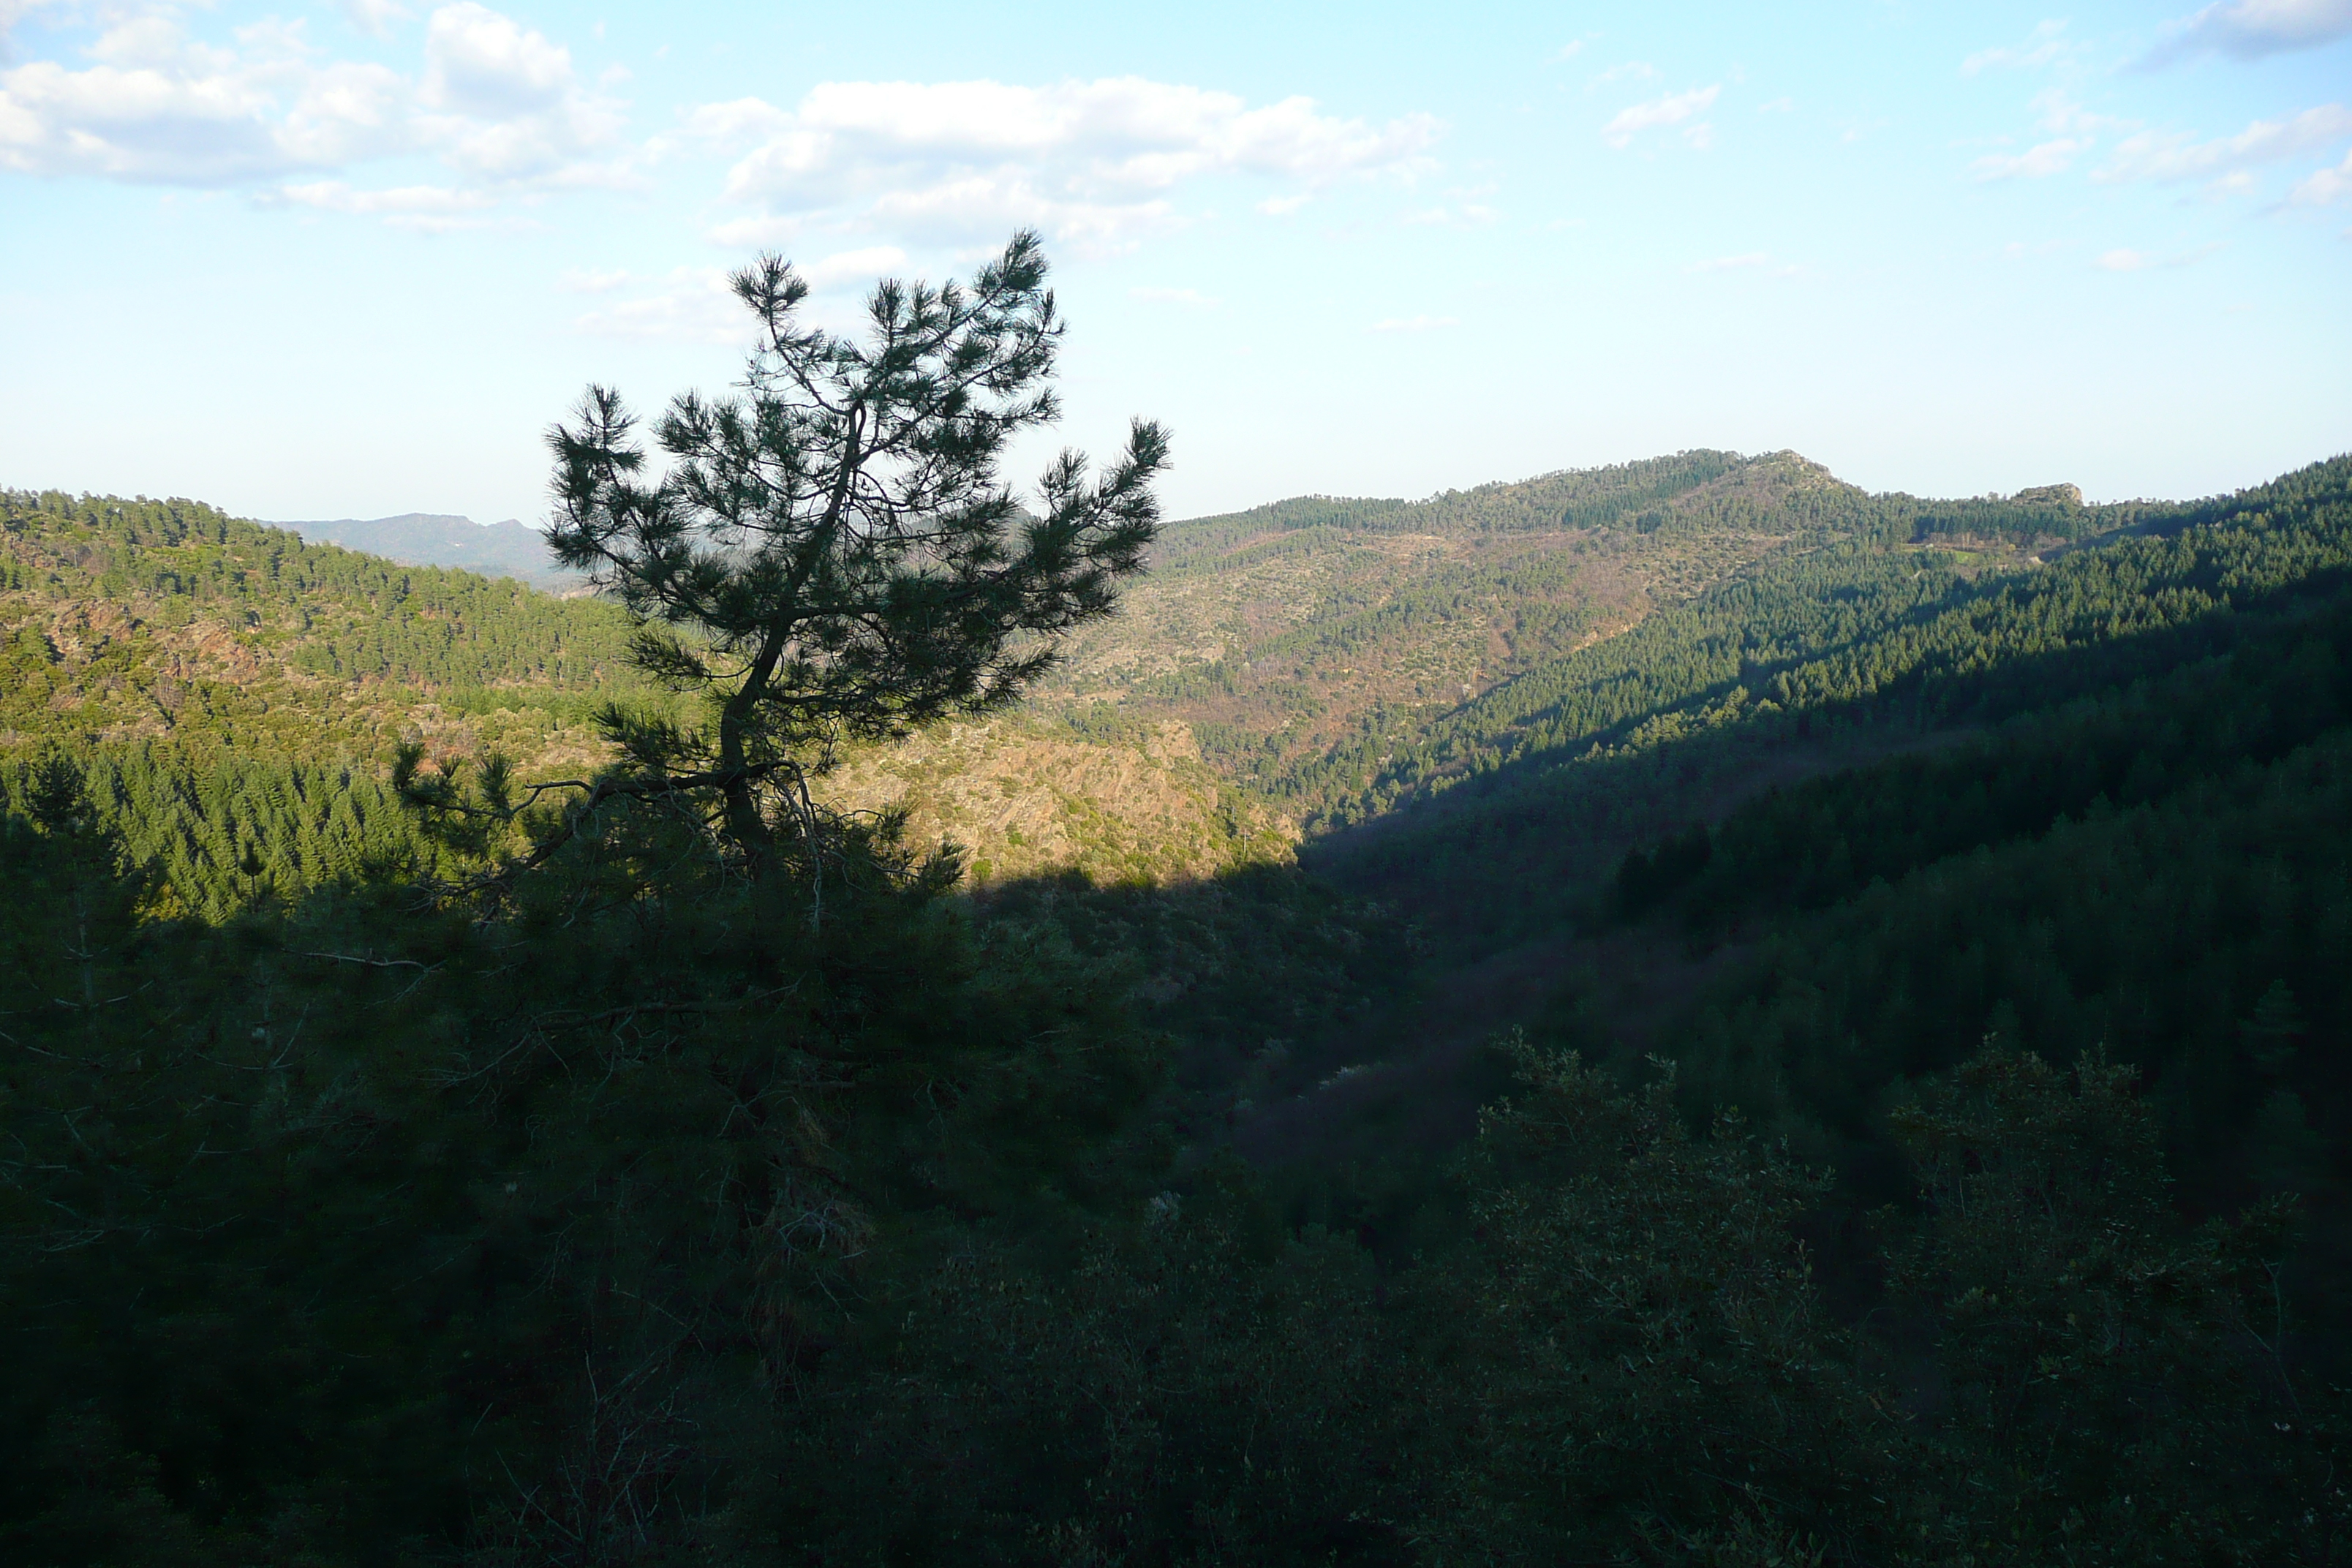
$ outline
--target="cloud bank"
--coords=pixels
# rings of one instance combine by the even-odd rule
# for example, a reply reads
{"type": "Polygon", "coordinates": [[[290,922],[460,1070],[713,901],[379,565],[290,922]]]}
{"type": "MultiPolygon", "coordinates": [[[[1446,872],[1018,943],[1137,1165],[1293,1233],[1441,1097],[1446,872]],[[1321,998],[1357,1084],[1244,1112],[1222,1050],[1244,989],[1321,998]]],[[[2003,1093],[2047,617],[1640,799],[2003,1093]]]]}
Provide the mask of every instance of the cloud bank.
{"type": "Polygon", "coordinates": [[[2119,142],[2109,162],[2095,172],[2093,178],[2105,184],[2140,180],[2158,183],[2225,182],[2257,166],[2326,148],[2352,135],[2352,108],[2332,102],[2282,120],[2254,121],[2235,135],[2201,142],[2187,134],[2143,132],[2119,142]]]}
{"type": "MultiPolygon", "coordinates": [[[[727,244],[800,244],[813,231],[953,248],[994,242],[1013,226],[1034,226],[1087,251],[1114,252],[1186,222],[1179,188],[1207,176],[1254,176],[1273,183],[1259,210],[1281,216],[1341,181],[1412,176],[1429,167],[1441,125],[1424,113],[1377,123],[1327,113],[1305,96],[1254,104],[1232,93],[1129,76],[1031,86],[992,81],[826,81],[787,108],[754,97],[689,109],[675,132],[643,143],[629,138],[625,104],[604,90],[628,75],[616,68],[589,84],[565,46],[477,0],[449,0],[415,22],[402,0],[337,0],[352,27],[382,39],[402,32],[416,52],[410,68],[336,58],[297,20],[241,27],[224,44],[192,37],[174,5],[130,0],[131,9],[54,11],[95,22],[79,56],[0,66],[0,170],[30,176],[252,190],[262,205],[351,215],[426,231],[484,225],[505,199],[581,186],[641,184],[664,159],[717,157],[728,165],[710,237],[727,244]],[[352,176],[361,164],[425,159],[440,173],[406,169],[394,188],[369,191],[352,176]]],[[[7,26],[44,0],[0,0],[0,39],[7,26]]]]}
{"type": "Polygon", "coordinates": [[[2352,0],[2228,0],[2209,5],[2167,26],[2164,38],[2141,62],[2146,68],[2156,68],[2213,53],[2246,62],[2286,52],[2318,47],[2352,34],[2352,0]]]}
{"type": "MultiPolygon", "coordinates": [[[[426,22],[422,73],[412,79],[378,64],[327,59],[299,22],[268,21],[237,30],[231,47],[192,40],[174,15],[160,9],[111,21],[84,52],[90,63],[79,68],[44,58],[0,70],[0,168],[22,174],[215,188],[338,171],[372,159],[420,154],[437,158],[455,173],[493,182],[557,184],[611,182],[614,171],[597,159],[618,145],[623,129],[621,108],[577,81],[567,49],[473,0],[436,8],[426,22]]],[[[399,12],[380,5],[356,13],[383,26],[399,12]]],[[[292,195],[295,205],[329,205],[292,195]]]]}
{"type": "Polygon", "coordinates": [[[714,231],[721,239],[784,238],[807,226],[883,231],[920,243],[969,245],[1024,224],[1095,251],[1118,250],[1182,222],[1171,195],[1182,183],[1207,175],[1249,174],[1311,192],[1345,179],[1422,173],[1441,127],[1425,114],[1379,124],[1323,114],[1312,100],[1297,96],[1255,108],[1230,93],[1128,77],[1034,87],[995,82],[824,82],[787,110],[755,98],[704,106],[686,117],[681,142],[719,149],[733,157],[723,195],[747,215],[714,231]]]}

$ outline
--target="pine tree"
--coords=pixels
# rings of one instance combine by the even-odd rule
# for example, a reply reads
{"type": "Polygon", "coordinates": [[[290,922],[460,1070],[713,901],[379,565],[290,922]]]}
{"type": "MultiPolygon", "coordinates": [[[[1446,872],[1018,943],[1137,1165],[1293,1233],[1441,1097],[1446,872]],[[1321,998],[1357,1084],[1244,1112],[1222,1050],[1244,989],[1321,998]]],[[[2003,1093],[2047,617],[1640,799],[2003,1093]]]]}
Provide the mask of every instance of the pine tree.
{"type": "MultiPolygon", "coordinates": [[[[691,727],[606,707],[601,720],[626,765],[580,790],[522,860],[544,860],[609,800],[651,803],[700,824],[728,858],[757,876],[773,864],[780,837],[814,868],[824,829],[805,786],[841,740],[891,738],[950,715],[997,710],[1019,700],[1052,664],[1062,635],[1113,608],[1117,580],[1137,569],[1158,523],[1152,480],[1167,462],[1166,433],[1139,419],[1123,457],[1097,479],[1072,451],[1050,465],[1027,511],[1000,474],[1007,443],[1059,415],[1051,380],[1062,332],[1039,237],[1024,231],[966,285],[883,280],[872,292],[864,342],[803,324],[808,282],[776,256],[738,272],[734,290],[759,321],[740,397],[678,396],[652,428],[671,466],[655,478],[618,393],[592,385],[571,423],[552,429],[557,517],[547,536],[561,563],[590,574],[636,621],[635,664],[674,689],[707,699],[709,721],[691,727]]],[[[434,805],[461,805],[447,784],[419,782],[412,752],[400,776],[412,794],[434,805]]],[[[475,809],[503,820],[514,810],[495,771],[475,809]]]]}

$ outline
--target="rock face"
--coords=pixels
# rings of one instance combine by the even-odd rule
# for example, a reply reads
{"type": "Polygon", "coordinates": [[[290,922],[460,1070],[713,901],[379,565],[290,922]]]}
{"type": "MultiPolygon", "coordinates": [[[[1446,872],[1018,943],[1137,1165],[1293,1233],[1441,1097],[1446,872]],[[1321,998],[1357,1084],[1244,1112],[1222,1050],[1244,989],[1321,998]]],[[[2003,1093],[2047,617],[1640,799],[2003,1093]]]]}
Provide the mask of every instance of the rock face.
{"type": "Polygon", "coordinates": [[[2025,489],[2018,492],[2011,499],[2017,503],[2053,505],[2070,509],[2079,509],[2084,504],[2081,488],[2070,482],[2025,489]]]}

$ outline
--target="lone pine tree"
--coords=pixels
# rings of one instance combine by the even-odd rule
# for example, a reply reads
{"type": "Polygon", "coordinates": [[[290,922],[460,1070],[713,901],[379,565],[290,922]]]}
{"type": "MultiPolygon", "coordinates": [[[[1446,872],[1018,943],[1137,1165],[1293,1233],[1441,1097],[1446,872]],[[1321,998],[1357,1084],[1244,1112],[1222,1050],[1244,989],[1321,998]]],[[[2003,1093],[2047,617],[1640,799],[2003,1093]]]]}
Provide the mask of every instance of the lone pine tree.
{"type": "Polygon", "coordinates": [[[1053,374],[1062,332],[1039,237],[1024,230],[966,284],[880,281],[870,294],[862,338],[805,323],[809,283],[779,256],[764,256],[732,279],[760,332],[738,395],[680,395],[651,426],[667,468],[654,473],[619,393],[595,385],[549,437],[556,460],[551,546],[562,564],[586,573],[632,616],[634,663],[673,690],[703,699],[705,719],[685,723],[608,706],[600,719],[624,762],[599,778],[516,790],[494,765],[464,797],[449,779],[420,779],[415,752],[402,757],[400,781],[414,799],[489,825],[532,821],[529,850],[506,863],[507,872],[547,858],[613,802],[650,804],[694,825],[727,858],[757,879],[788,853],[814,871],[827,834],[805,785],[843,741],[889,738],[947,716],[996,710],[1019,700],[1051,665],[1065,633],[1113,609],[1118,579],[1139,569],[1160,515],[1151,484],[1167,462],[1168,437],[1157,423],[1135,420],[1124,455],[1099,476],[1068,449],[1050,464],[1027,510],[1001,474],[1008,442],[1059,417],[1053,374]]]}

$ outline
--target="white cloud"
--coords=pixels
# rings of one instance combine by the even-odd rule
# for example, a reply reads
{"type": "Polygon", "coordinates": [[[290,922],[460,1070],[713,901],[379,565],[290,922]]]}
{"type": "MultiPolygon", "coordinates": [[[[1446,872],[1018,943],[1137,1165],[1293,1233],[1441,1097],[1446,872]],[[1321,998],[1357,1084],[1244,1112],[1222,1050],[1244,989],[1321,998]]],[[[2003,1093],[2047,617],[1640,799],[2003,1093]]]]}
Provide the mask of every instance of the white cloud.
{"type": "Polygon", "coordinates": [[[2235,135],[2202,141],[2189,132],[2140,131],[2135,122],[2093,112],[2054,87],[2032,99],[2039,127],[2046,132],[2060,132],[2018,154],[1989,154],[1975,160],[1969,169],[1979,182],[2015,178],[2043,178],[2065,173],[2097,146],[2099,132],[2128,131],[2091,176],[2102,184],[2140,181],[2166,184],[2201,183],[2208,198],[2219,199],[2252,191],[2259,183],[2252,171],[2263,165],[2331,148],[2352,135],[2352,109],[2341,103],[2324,104],[2282,120],[2254,121],[2235,135]]]}
{"type": "Polygon", "coordinates": [[[2325,205],[2352,194],[2352,153],[2347,153],[2341,164],[2317,171],[2294,187],[2289,199],[2294,205],[2325,205]]]}
{"type": "Polygon", "coordinates": [[[1313,198],[1304,194],[1277,197],[1269,197],[1255,204],[1255,210],[1263,215],[1279,217],[1293,216],[1313,198]]]}
{"type": "Polygon", "coordinates": [[[480,226],[484,220],[478,216],[497,205],[496,198],[486,192],[423,185],[373,190],[357,190],[339,181],[321,181],[279,186],[263,195],[264,205],[301,206],[352,215],[382,216],[390,226],[433,233],[480,226]]]}
{"type": "Polygon", "coordinates": [[[713,243],[730,247],[793,248],[809,227],[801,218],[753,216],[712,225],[706,235],[713,243]]]}
{"type": "Polygon", "coordinates": [[[681,267],[659,279],[648,279],[656,289],[584,313],[573,320],[574,330],[593,336],[740,344],[750,339],[745,309],[732,292],[729,273],[722,268],[681,267]]]}
{"type": "Polygon", "coordinates": [[[1561,62],[1571,60],[1580,54],[1585,47],[1585,40],[1580,39],[1571,41],[1561,47],[1553,58],[1555,61],[1561,62]]]}
{"type": "Polygon", "coordinates": [[[604,293],[625,285],[631,280],[633,275],[625,269],[575,269],[567,270],[558,278],[558,286],[571,291],[588,293],[604,293]]]}
{"type": "MultiPolygon", "coordinates": [[[[600,339],[656,339],[684,343],[749,343],[753,326],[725,268],[681,267],[650,279],[636,273],[564,273],[558,282],[577,294],[613,296],[612,302],[572,319],[572,328],[600,339]]],[[[800,273],[816,290],[818,300],[835,296],[824,312],[839,312],[883,275],[904,272],[907,253],[894,245],[870,245],[800,264],[800,273]]]]}
{"type": "MultiPolygon", "coordinates": [[[[0,72],[0,166],[28,174],[79,174],[160,183],[214,184],[289,171],[310,163],[283,108],[317,74],[279,32],[243,53],[191,43],[171,17],[150,15],[124,21],[102,33],[88,51],[97,63],[77,71],[51,60],[35,60],[0,72]]],[[[309,128],[314,140],[325,127],[315,119],[309,128]]]]}
{"type": "Polygon", "coordinates": [[[607,184],[617,173],[586,162],[590,155],[618,142],[623,122],[617,104],[587,92],[577,81],[567,49],[471,0],[435,10],[427,26],[425,72],[417,96],[425,111],[419,123],[452,163],[491,178],[553,177],[566,184],[607,184]]]}
{"type": "Polygon", "coordinates": [[[437,8],[430,19],[426,42],[427,67],[421,97],[431,107],[476,118],[496,120],[556,109],[574,86],[569,50],[471,0],[437,8]]]}
{"type": "Polygon", "coordinates": [[[1417,315],[1410,318],[1390,318],[1374,322],[1369,330],[1380,333],[1419,332],[1453,328],[1459,325],[1458,319],[1451,316],[1417,315]]]}
{"type": "Polygon", "coordinates": [[[2136,123],[2091,111],[2061,88],[2053,87],[2035,95],[2031,102],[2037,114],[2037,124],[2045,131],[2062,133],[2085,134],[2105,130],[2129,129],[2136,123]]]}
{"type": "Polygon", "coordinates": [[[877,246],[836,253],[797,268],[814,289],[821,292],[848,288],[862,294],[875,280],[887,274],[894,274],[904,268],[908,258],[905,250],[894,246],[877,246]]]}
{"type": "Polygon", "coordinates": [[[2166,26],[2163,39],[2140,63],[2151,69],[2213,52],[2245,61],[2323,45],[2352,34],[2352,0],[2223,0],[2166,26]]]}
{"type": "Polygon", "coordinates": [[[1964,75],[1975,75],[1988,68],[2032,68],[2056,63],[2067,58],[2074,47],[2063,37],[2067,23],[2063,20],[2044,20],[2038,25],[2022,44],[1986,49],[1965,58],[1960,68],[1964,75]]]}
{"type": "Polygon", "coordinates": [[[2075,121],[2084,116],[2081,106],[2062,88],[2052,88],[2035,95],[2031,104],[2037,111],[2037,125],[2044,130],[2062,132],[2076,129],[2075,121]]]}
{"type": "Polygon", "coordinates": [[[1778,113],[1792,111],[1795,106],[1794,99],[1784,96],[1765,102],[1758,106],[1758,113],[1778,113]]]}
{"type": "MultiPolygon", "coordinates": [[[[325,58],[297,23],[266,22],[236,30],[232,47],[193,41],[172,13],[162,9],[113,21],[89,47],[83,69],[45,58],[0,71],[0,167],[22,173],[217,187],[304,174],[329,174],[374,158],[425,153],[481,180],[565,185],[614,178],[589,156],[618,142],[620,106],[585,92],[573,79],[568,52],[501,15],[467,0],[435,10],[428,24],[422,76],[414,79],[376,63],[325,58]]],[[[356,15],[386,23],[399,12],[381,4],[356,15]]]]}
{"type": "Polygon", "coordinates": [[[2018,155],[1990,155],[1977,159],[1970,165],[1972,174],[1979,183],[2013,178],[2042,178],[2063,173],[2071,166],[2075,158],[2094,145],[2088,139],[2061,138],[2041,143],[2018,155]]]}
{"type": "Polygon", "coordinates": [[[1602,140],[1611,147],[1622,150],[1630,145],[1637,134],[1645,130],[1678,124],[1706,110],[1719,96],[1719,84],[1673,94],[1623,109],[1601,131],[1602,140]]]}
{"type": "MultiPolygon", "coordinates": [[[[730,271],[717,268],[680,267],[660,276],[640,276],[625,270],[565,272],[559,279],[560,286],[579,293],[621,297],[573,319],[574,330],[594,336],[735,344],[749,343],[753,328],[744,307],[732,290],[730,271]]],[[[831,313],[837,313],[845,299],[862,296],[879,276],[903,273],[908,256],[896,246],[876,246],[835,253],[797,267],[820,297],[835,296],[831,313]]]]}
{"type": "Polygon", "coordinates": [[[1194,308],[1213,308],[1223,303],[1220,299],[1205,295],[1195,289],[1187,288],[1137,287],[1129,290],[1129,297],[1141,301],[1175,304],[1194,308]]]}
{"type": "Polygon", "coordinates": [[[688,121],[688,132],[692,137],[723,146],[742,144],[789,128],[791,117],[759,98],[743,99],[704,104],[692,110],[688,121]]]}
{"type": "Polygon", "coordinates": [[[1498,187],[1493,182],[1474,185],[1451,188],[1443,193],[1446,200],[1430,208],[1414,211],[1398,220],[1406,226],[1482,227],[1495,223],[1501,215],[1484,199],[1494,195],[1498,187]]]}
{"type": "Polygon", "coordinates": [[[412,13],[397,0],[338,0],[338,6],[355,28],[379,38],[389,37],[394,24],[408,19],[412,13]]]}
{"type": "Polygon", "coordinates": [[[726,197],[772,217],[798,217],[837,226],[883,227],[919,239],[970,243],[1026,223],[1093,249],[1117,249],[1181,222],[1169,194],[1190,180],[1217,174],[1261,174],[1314,189],[1346,178],[1423,172],[1441,127],[1428,115],[1409,115],[1382,126],[1322,114],[1311,100],[1295,97],[1254,109],[1233,94],[1130,77],[1029,87],[994,82],[824,82],[787,111],[755,98],[704,106],[688,116],[686,137],[740,153],[726,181],[726,197]]]}
{"type": "Polygon", "coordinates": [[[906,189],[886,190],[871,199],[862,216],[866,226],[930,242],[949,244],[1000,234],[1014,226],[1034,227],[1098,254],[1128,249],[1146,237],[1165,233],[1181,226],[1173,205],[1166,199],[1103,202],[1065,198],[1034,182],[1026,171],[1015,169],[974,174],[906,189]]]}
{"type": "Polygon", "coordinates": [[[2105,184],[2143,180],[2162,183],[2201,181],[2226,182],[2253,167],[2328,147],[2352,135],[2352,109],[2339,103],[2318,106],[2284,120],[2255,121],[2233,136],[2201,142],[2185,133],[2142,132],[2119,142],[2108,163],[2094,173],[2094,178],[2105,184]]]}

